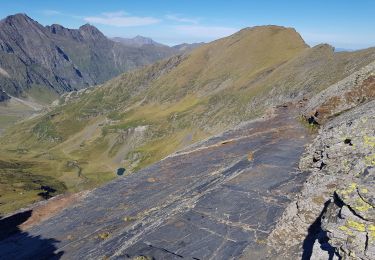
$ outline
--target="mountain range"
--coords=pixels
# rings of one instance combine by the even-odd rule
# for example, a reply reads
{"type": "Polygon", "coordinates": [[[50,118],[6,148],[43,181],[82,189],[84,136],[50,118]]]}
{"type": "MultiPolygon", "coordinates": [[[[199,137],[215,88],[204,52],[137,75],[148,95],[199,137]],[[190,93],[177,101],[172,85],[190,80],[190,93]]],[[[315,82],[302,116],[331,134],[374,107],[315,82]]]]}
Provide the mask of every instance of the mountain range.
{"type": "Polygon", "coordinates": [[[15,14],[7,17],[0,21],[0,133],[6,127],[18,121],[31,116],[57,98],[63,93],[98,85],[126,71],[138,68],[154,62],[192,49],[197,45],[187,45],[183,48],[166,46],[155,42],[151,39],[140,36],[128,40],[120,38],[112,39],[108,38],[94,26],[87,24],[82,26],[78,29],[69,29],[57,24],[43,26],[29,17],[25,14],[15,14]]]}
{"type": "MultiPolygon", "coordinates": [[[[170,48],[169,46],[159,43],[150,38],[138,35],[133,38],[129,38],[115,37],[111,39],[115,41],[124,44],[124,45],[133,46],[139,47],[147,45],[152,45],[161,47],[170,48]]],[[[195,48],[200,46],[204,44],[203,42],[199,43],[194,43],[190,44],[186,43],[179,44],[171,47],[172,48],[179,51],[183,52],[187,52],[192,50],[195,48]]]]}
{"type": "MultiPolygon", "coordinates": [[[[294,100],[306,98],[319,92],[371,62],[375,59],[375,48],[352,52],[334,52],[334,48],[325,44],[309,47],[294,29],[277,26],[260,26],[244,29],[230,36],[201,46],[188,53],[177,55],[141,69],[125,73],[95,88],[90,88],[65,94],[44,114],[10,128],[0,140],[1,146],[0,154],[7,161],[16,159],[17,165],[27,165],[27,172],[49,177],[52,183],[61,183],[59,187],[67,186],[63,190],[79,190],[95,186],[115,177],[114,173],[117,168],[125,168],[129,172],[137,171],[161,159],[179,149],[264,114],[271,106],[294,100]],[[52,173],[50,169],[59,169],[52,173]]],[[[17,204],[37,198],[29,195],[18,199],[17,204]]]]}
{"type": "Polygon", "coordinates": [[[159,43],[150,38],[138,35],[133,38],[129,38],[115,37],[111,39],[114,40],[114,41],[119,42],[125,45],[140,47],[146,45],[162,46],[167,47],[166,45],[159,43]]]}
{"type": "Polygon", "coordinates": [[[40,91],[52,95],[49,101],[64,92],[80,89],[99,84],[123,72],[140,67],[177,53],[175,49],[164,46],[154,45],[140,46],[120,44],[107,38],[94,26],[87,24],[82,26],[78,29],[69,29],[57,24],[43,26],[24,14],[15,14],[7,17],[0,21],[0,82],[1,90],[16,97],[25,97],[30,96],[36,99],[40,99],[40,91]]]}

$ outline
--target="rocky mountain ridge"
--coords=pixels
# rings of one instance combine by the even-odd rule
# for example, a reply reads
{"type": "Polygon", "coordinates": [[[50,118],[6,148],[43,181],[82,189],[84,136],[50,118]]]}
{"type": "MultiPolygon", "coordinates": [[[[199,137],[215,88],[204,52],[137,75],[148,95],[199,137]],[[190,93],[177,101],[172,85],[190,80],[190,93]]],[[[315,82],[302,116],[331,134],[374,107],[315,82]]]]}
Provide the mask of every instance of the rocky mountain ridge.
{"type": "Polygon", "coordinates": [[[129,38],[115,37],[111,39],[115,41],[129,46],[135,46],[140,47],[146,45],[152,45],[166,48],[170,48],[174,49],[179,52],[189,52],[198,47],[206,43],[202,42],[198,43],[194,43],[188,44],[190,43],[184,43],[176,45],[170,47],[164,44],[159,43],[150,38],[138,35],[132,38],[129,38]]]}
{"type": "Polygon", "coordinates": [[[0,21],[0,86],[2,91],[17,97],[30,95],[36,98],[38,97],[33,90],[38,89],[47,93],[52,96],[50,100],[63,92],[75,90],[102,83],[107,80],[125,71],[137,68],[175,54],[175,50],[171,48],[165,49],[158,46],[139,47],[122,45],[107,38],[94,26],[87,24],[82,26],[78,29],[69,29],[57,24],[45,27],[24,14],[15,14],[7,17],[0,21]]]}
{"type": "Polygon", "coordinates": [[[205,44],[204,42],[200,42],[198,43],[194,43],[188,44],[190,43],[184,43],[173,46],[171,47],[173,48],[183,52],[189,52],[200,46],[205,44]]]}
{"type": "Polygon", "coordinates": [[[132,38],[128,38],[116,37],[112,38],[112,40],[125,44],[125,45],[136,46],[140,47],[144,45],[152,45],[169,47],[165,45],[157,42],[152,39],[151,38],[138,35],[132,38]]]}

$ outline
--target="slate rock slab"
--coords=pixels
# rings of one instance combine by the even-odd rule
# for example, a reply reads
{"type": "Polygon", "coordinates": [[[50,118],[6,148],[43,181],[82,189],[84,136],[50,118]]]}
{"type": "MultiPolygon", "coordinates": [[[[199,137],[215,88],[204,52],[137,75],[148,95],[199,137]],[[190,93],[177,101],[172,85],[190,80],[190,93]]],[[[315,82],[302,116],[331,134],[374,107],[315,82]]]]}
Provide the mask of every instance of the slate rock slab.
{"type": "Polygon", "coordinates": [[[123,176],[91,192],[85,198],[45,221],[25,231],[8,237],[0,242],[0,259],[14,259],[32,257],[60,257],[64,259],[130,259],[141,256],[157,259],[238,259],[247,247],[261,248],[278,220],[293,197],[301,188],[306,176],[298,171],[297,166],[305,144],[309,139],[306,129],[296,121],[297,113],[295,107],[282,107],[277,110],[275,117],[252,122],[181,151],[135,174],[123,176]],[[46,241],[52,241],[54,250],[45,251],[46,241]],[[37,238],[40,243],[30,243],[30,237],[37,238]]]}

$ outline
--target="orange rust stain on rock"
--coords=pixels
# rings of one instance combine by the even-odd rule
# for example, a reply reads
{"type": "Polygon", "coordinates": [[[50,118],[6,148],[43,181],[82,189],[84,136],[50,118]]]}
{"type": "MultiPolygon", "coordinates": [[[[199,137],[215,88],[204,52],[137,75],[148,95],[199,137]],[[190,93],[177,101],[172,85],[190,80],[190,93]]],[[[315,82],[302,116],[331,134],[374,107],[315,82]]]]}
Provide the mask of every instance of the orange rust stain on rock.
{"type": "Polygon", "coordinates": [[[326,187],[329,189],[336,189],[337,188],[337,184],[335,183],[329,183],[331,184],[327,184],[326,187]]]}
{"type": "Polygon", "coordinates": [[[319,119],[325,118],[331,115],[334,110],[340,105],[341,101],[341,97],[335,96],[334,96],[330,98],[325,102],[316,110],[319,114],[319,119]]]}
{"type": "Polygon", "coordinates": [[[248,161],[253,161],[254,159],[254,152],[250,151],[247,156],[248,161]]]}
{"type": "Polygon", "coordinates": [[[148,178],[147,177],[147,182],[152,183],[158,182],[157,181],[157,179],[152,177],[148,178]]]}
{"type": "Polygon", "coordinates": [[[371,76],[364,80],[361,86],[356,88],[351,91],[345,93],[345,98],[347,102],[360,103],[364,101],[366,100],[364,99],[371,99],[375,97],[375,76],[371,76]]]}
{"type": "Polygon", "coordinates": [[[26,230],[41,222],[42,222],[50,218],[69,206],[83,199],[88,193],[88,191],[84,191],[79,193],[71,194],[66,194],[58,196],[52,198],[47,201],[45,201],[41,204],[37,204],[36,206],[31,208],[32,210],[32,214],[30,218],[25,222],[19,226],[21,230],[26,230]]]}
{"type": "Polygon", "coordinates": [[[180,221],[181,222],[177,222],[173,225],[176,226],[174,227],[181,228],[185,226],[185,223],[180,221]]]}
{"type": "Polygon", "coordinates": [[[361,85],[353,87],[352,89],[342,94],[342,96],[334,96],[325,101],[321,106],[316,109],[319,114],[318,118],[320,123],[324,122],[328,118],[336,114],[337,113],[342,112],[337,110],[341,105],[346,104],[351,104],[355,105],[371,100],[375,98],[375,76],[370,76],[363,81],[361,85]]]}

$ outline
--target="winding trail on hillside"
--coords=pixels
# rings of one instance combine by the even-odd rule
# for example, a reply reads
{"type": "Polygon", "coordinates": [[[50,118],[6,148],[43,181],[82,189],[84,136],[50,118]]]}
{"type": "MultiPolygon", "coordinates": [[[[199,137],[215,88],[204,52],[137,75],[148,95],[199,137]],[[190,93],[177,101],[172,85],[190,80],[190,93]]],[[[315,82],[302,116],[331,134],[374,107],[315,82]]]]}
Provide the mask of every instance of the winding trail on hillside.
{"type": "Polygon", "coordinates": [[[43,249],[52,247],[44,241],[53,239],[54,253],[63,259],[128,259],[141,255],[153,257],[157,259],[239,259],[246,250],[261,251],[269,234],[287,206],[302,186],[308,174],[299,172],[297,168],[299,159],[304,150],[304,146],[310,139],[308,132],[297,120],[298,108],[291,106],[276,109],[274,117],[251,122],[200,143],[173,155],[135,174],[119,178],[91,192],[84,198],[59,213],[19,234],[15,234],[0,241],[0,256],[8,259],[35,256],[39,258],[51,257],[52,251],[43,249]],[[30,237],[39,239],[30,243],[30,237]]]}
{"type": "Polygon", "coordinates": [[[39,111],[43,109],[43,106],[35,102],[21,99],[14,96],[9,95],[13,100],[22,104],[25,105],[25,106],[30,108],[34,111],[39,111]]]}

